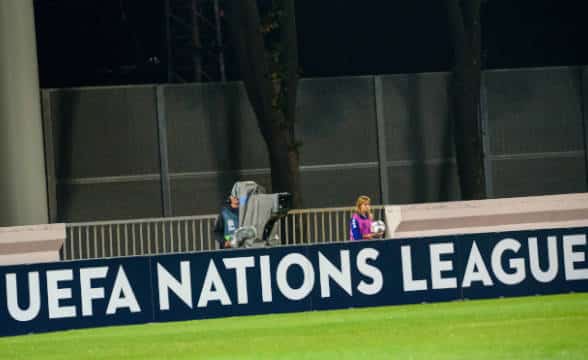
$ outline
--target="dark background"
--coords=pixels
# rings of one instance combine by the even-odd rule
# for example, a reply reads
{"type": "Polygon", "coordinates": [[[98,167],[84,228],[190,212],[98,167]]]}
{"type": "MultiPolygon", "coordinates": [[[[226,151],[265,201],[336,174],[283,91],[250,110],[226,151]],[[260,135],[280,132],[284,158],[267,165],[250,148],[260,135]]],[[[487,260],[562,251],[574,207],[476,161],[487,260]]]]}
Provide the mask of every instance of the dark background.
{"type": "MultiPolygon", "coordinates": [[[[300,0],[296,2],[300,65],[303,77],[409,73],[451,70],[451,44],[444,1],[434,0],[370,1],[322,1],[300,0]]],[[[75,86],[166,82],[166,44],[163,0],[35,0],[35,6],[41,86],[45,88],[75,86]]],[[[585,1],[527,0],[490,0],[483,3],[481,11],[484,68],[509,68],[588,64],[588,55],[584,40],[588,30],[585,1]]],[[[239,78],[230,48],[230,40],[224,30],[228,79],[234,80],[239,78]]]]}

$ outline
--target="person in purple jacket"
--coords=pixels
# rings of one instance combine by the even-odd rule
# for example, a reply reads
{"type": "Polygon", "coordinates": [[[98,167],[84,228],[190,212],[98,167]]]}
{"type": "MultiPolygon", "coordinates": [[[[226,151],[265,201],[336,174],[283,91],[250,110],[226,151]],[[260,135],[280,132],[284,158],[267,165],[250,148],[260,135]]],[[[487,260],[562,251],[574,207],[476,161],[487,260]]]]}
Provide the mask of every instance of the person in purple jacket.
{"type": "Polygon", "coordinates": [[[370,206],[371,202],[370,198],[362,195],[357,198],[355,211],[350,221],[350,240],[360,240],[377,238],[382,236],[382,233],[375,233],[371,232],[371,226],[373,219],[370,206]]]}

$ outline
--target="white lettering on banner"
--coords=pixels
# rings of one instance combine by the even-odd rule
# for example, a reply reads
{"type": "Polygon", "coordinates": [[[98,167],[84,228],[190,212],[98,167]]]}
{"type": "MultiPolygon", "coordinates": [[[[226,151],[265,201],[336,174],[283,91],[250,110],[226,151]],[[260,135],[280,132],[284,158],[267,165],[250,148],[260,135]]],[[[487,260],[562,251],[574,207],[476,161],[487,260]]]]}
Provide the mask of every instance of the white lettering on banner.
{"type": "Polygon", "coordinates": [[[105,266],[103,267],[98,267],[84,268],[80,269],[80,281],[82,312],[82,316],[93,316],[93,299],[103,299],[105,296],[104,287],[92,288],[91,281],[95,279],[105,278],[109,268],[105,266]]]}
{"type": "Polygon", "coordinates": [[[453,264],[452,260],[441,260],[441,255],[446,254],[453,254],[454,250],[454,246],[453,243],[440,243],[436,244],[430,244],[429,248],[430,254],[431,269],[432,289],[442,289],[457,288],[457,279],[452,277],[448,278],[442,278],[442,272],[453,270],[453,264]]]}
{"type": "Polygon", "coordinates": [[[271,282],[270,265],[270,261],[269,256],[265,255],[260,257],[260,270],[262,293],[262,302],[272,302],[272,289],[271,282]]]}
{"type": "Polygon", "coordinates": [[[297,301],[306,297],[312,290],[314,286],[315,278],[314,270],[310,261],[304,256],[298,253],[291,253],[282,258],[277,267],[276,278],[278,287],[283,295],[288,299],[297,301]],[[292,288],[288,282],[287,277],[287,272],[291,265],[297,265],[302,269],[303,275],[303,281],[301,286],[297,289],[292,288]]]}
{"type": "Polygon", "coordinates": [[[197,307],[201,308],[207,306],[209,301],[220,301],[222,305],[231,305],[231,301],[229,297],[225,286],[214,262],[215,261],[211,259],[209,263],[201,293],[198,302],[197,307]]]}
{"type": "Polygon", "coordinates": [[[528,237],[529,258],[530,268],[532,276],[538,281],[544,283],[550,282],[557,276],[558,270],[557,243],[557,238],[554,236],[548,236],[547,240],[548,244],[548,268],[545,272],[541,270],[538,251],[537,237],[528,237]]]}
{"type": "Polygon", "coordinates": [[[66,281],[71,281],[73,278],[73,271],[70,269],[63,270],[50,270],[46,272],[47,284],[49,319],[66,318],[76,317],[76,306],[60,306],[60,300],[72,299],[72,292],[71,288],[59,288],[59,282],[66,281]]]}
{"type": "Polygon", "coordinates": [[[352,296],[352,289],[351,274],[349,250],[341,250],[340,255],[341,269],[339,269],[324,256],[319,250],[318,254],[320,285],[322,298],[327,298],[331,296],[329,278],[335,281],[348,295],[352,296]]]}
{"type": "Polygon", "coordinates": [[[401,247],[401,259],[402,265],[403,285],[403,289],[405,292],[410,291],[420,291],[427,290],[427,282],[425,279],[417,280],[413,280],[412,266],[411,247],[407,245],[401,247]]]}
{"type": "Polygon", "coordinates": [[[29,303],[28,309],[21,309],[18,303],[18,287],[15,273],[9,273],[5,275],[6,281],[7,307],[10,315],[14,319],[21,322],[29,321],[37,317],[40,311],[41,305],[41,301],[39,279],[39,272],[28,272],[29,303]]]}
{"type": "MultiPolygon", "coordinates": [[[[328,298],[332,296],[331,288],[333,281],[351,297],[353,293],[353,286],[350,254],[350,250],[339,250],[340,267],[335,266],[323,253],[317,251],[318,275],[311,261],[303,255],[298,253],[289,254],[283,257],[278,264],[275,273],[275,283],[280,291],[287,299],[296,301],[306,298],[314,289],[317,274],[320,282],[321,298],[328,298]],[[302,282],[299,287],[293,288],[288,279],[288,271],[292,266],[298,266],[302,271],[302,282]]],[[[164,311],[170,310],[169,296],[171,291],[176,295],[188,306],[192,309],[192,291],[190,275],[190,263],[183,260],[180,264],[181,270],[181,275],[179,280],[170,274],[161,264],[157,262],[157,285],[159,300],[159,310],[164,311]]],[[[378,258],[379,252],[372,248],[361,249],[357,255],[356,262],[359,273],[368,279],[359,280],[357,288],[362,294],[369,295],[377,294],[383,288],[383,276],[379,269],[367,262],[378,258]]],[[[197,307],[206,307],[210,301],[220,301],[222,305],[233,305],[231,297],[226,287],[222,276],[213,260],[210,261],[200,292],[197,307]]],[[[248,277],[253,274],[246,271],[257,266],[254,255],[248,257],[235,257],[222,259],[226,270],[235,270],[235,289],[238,304],[248,304],[250,292],[248,277]]],[[[261,299],[264,303],[273,302],[273,292],[272,283],[274,279],[269,255],[261,255],[259,259],[259,268],[261,299]]]]}
{"type": "Polygon", "coordinates": [[[491,257],[492,268],[494,273],[498,280],[507,285],[515,285],[525,280],[526,274],[524,260],[523,258],[513,258],[509,260],[509,267],[516,270],[512,274],[506,273],[502,266],[501,262],[503,253],[507,250],[517,253],[521,246],[520,242],[514,239],[507,238],[498,242],[495,246],[492,252],[491,257]]]}
{"type": "Polygon", "coordinates": [[[119,265],[119,267],[107,307],[106,314],[111,315],[116,313],[119,308],[128,308],[133,313],[140,312],[141,310],[136,298],[133,290],[129,282],[123,267],[119,265]]]}
{"type": "Polygon", "coordinates": [[[574,252],[572,247],[581,245],[586,246],[586,234],[579,234],[577,235],[563,235],[564,261],[565,276],[566,280],[583,280],[588,279],[588,268],[581,269],[577,269],[574,264],[577,262],[585,262],[586,260],[585,250],[581,252],[574,252]]]}
{"type": "Polygon", "coordinates": [[[250,256],[251,257],[245,257],[229,258],[223,259],[224,264],[226,269],[234,269],[236,276],[237,292],[238,304],[248,304],[248,290],[246,273],[246,269],[249,268],[254,267],[255,265],[254,257],[250,256]]]}
{"type": "Polygon", "coordinates": [[[481,281],[484,286],[492,286],[493,282],[491,278],[475,241],[473,241],[472,246],[468,259],[462,282],[462,287],[466,288],[471,286],[471,283],[475,281],[481,281]]]}
{"type": "Polygon", "coordinates": [[[169,299],[169,289],[175,294],[191,309],[193,308],[192,297],[191,275],[190,270],[190,265],[189,261],[180,261],[180,276],[181,280],[179,281],[172,276],[160,263],[157,263],[157,275],[160,310],[170,310],[169,299]]]}
{"type": "Polygon", "coordinates": [[[369,284],[362,279],[357,287],[357,288],[363,295],[374,295],[380,292],[383,286],[383,277],[381,272],[378,268],[367,263],[367,260],[376,260],[379,255],[379,251],[372,248],[365,248],[360,250],[356,258],[356,264],[358,269],[361,274],[372,279],[371,284],[369,284]]]}
{"type": "MultiPolygon", "coordinates": [[[[142,279],[140,295],[146,296],[151,285],[158,292],[153,301],[145,301],[161,311],[185,310],[208,307],[210,303],[224,306],[271,303],[275,299],[282,304],[285,300],[296,301],[307,299],[312,295],[327,307],[337,306],[342,297],[381,295],[385,281],[405,292],[478,287],[490,287],[503,284],[513,286],[528,280],[534,286],[544,286],[547,292],[557,291],[565,281],[588,280],[587,235],[582,233],[556,236],[548,236],[542,231],[527,236],[521,235],[501,239],[492,238],[483,243],[468,236],[453,242],[451,238],[443,238],[418,246],[400,245],[400,254],[385,254],[372,247],[346,249],[345,245],[328,249],[309,247],[302,253],[285,250],[252,253],[226,252],[209,257],[202,263],[198,263],[198,274],[193,274],[197,264],[181,258],[166,258],[168,268],[154,259],[141,264],[153,264],[153,274],[146,274],[142,279]],[[395,276],[399,270],[403,271],[400,279],[384,279],[384,275],[395,276]],[[390,263],[400,256],[401,264],[390,263]],[[278,299],[273,298],[274,290],[280,295],[278,299]],[[378,266],[389,267],[384,273],[378,266]],[[175,304],[181,309],[173,309],[175,304]]],[[[116,264],[79,268],[79,263],[72,263],[72,269],[62,268],[39,271],[18,270],[0,276],[0,291],[5,291],[5,312],[0,314],[16,322],[43,321],[77,317],[84,322],[89,317],[141,312],[144,299],[137,298],[123,266],[116,264]]],[[[492,296],[498,292],[500,288],[495,291],[476,293],[475,297],[492,296]]],[[[385,245],[380,248],[398,251],[398,247],[385,245]]],[[[91,264],[110,264],[110,262],[96,262],[91,264]]],[[[242,307],[248,311],[257,307],[242,307]]],[[[131,275],[142,270],[139,266],[131,275]]]]}

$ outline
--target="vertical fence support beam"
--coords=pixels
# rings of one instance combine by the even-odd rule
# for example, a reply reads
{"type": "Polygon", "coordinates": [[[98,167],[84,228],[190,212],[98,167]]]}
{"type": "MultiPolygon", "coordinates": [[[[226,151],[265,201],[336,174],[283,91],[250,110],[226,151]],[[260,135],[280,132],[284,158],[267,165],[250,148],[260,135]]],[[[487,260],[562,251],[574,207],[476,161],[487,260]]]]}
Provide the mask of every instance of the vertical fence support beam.
{"type": "Polygon", "coordinates": [[[480,103],[479,107],[480,115],[480,126],[482,134],[482,142],[483,154],[486,197],[489,198],[494,198],[493,187],[492,158],[490,143],[490,134],[488,114],[487,89],[486,84],[486,72],[481,70],[480,93],[480,103]]]}
{"type": "Polygon", "coordinates": [[[588,114],[585,113],[588,108],[588,66],[584,66],[579,68],[580,86],[580,102],[582,121],[584,133],[583,132],[584,144],[585,167],[586,173],[585,172],[586,180],[586,190],[588,190],[588,114]]]}
{"type": "Polygon", "coordinates": [[[53,132],[53,123],[51,103],[51,90],[41,90],[41,105],[43,126],[44,142],[47,184],[47,196],[49,223],[56,223],[58,218],[57,208],[57,183],[55,159],[55,148],[53,132]]]}
{"type": "Polygon", "coordinates": [[[160,165],[160,174],[161,191],[163,210],[163,216],[168,217],[172,216],[171,203],[171,195],[169,173],[168,157],[167,134],[167,124],[165,112],[164,86],[156,86],[156,100],[157,118],[158,136],[160,165]]]}
{"type": "Polygon", "coordinates": [[[384,112],[383,93],[382,80],[381,76],[374,76],[374,92],[376,116],[377,139],[379,172],[381,201],[382,204],[389,204],[391,200],[389,194],[389,186],[387,162],[386,149],[385,126],[384,112]]]}

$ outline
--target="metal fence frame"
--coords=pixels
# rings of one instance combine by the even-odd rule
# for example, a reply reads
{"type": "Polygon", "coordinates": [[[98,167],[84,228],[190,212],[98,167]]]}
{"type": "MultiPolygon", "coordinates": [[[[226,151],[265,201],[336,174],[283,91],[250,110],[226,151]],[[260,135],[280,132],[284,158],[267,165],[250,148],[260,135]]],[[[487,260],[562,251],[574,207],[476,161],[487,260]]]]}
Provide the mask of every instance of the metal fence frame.
{"type": "MultiPolygon", "coordinates": [[[[109,185],[133,182],[144,185],[159,182],[159,195],[153,187],[150,194],[151,205],[150,212],[136,215],[137,208],[131,208],[119,217],[153,216],[195,213],[211,213],[217,201],[225,195],[221,193],[212,201],[202,203],[211,204],[210,208],[196,210],[183,208],[170,184],[181,180],[194,179],[194,184],[225,177],[228,173],[220,167],[193,169],[189,172],[174,172],[169,167],[168,141],[172,143],[178,140],[168,139],[169,121],[166,109],[166,92],[178,85],[128,85],[96,88],[88,87],[68,89],[43,89],[42,95],[50,222],[65,221],[69,219],[101,219],[110,213],[102,208],[94,215],[92,210],[79,215],[79,210],[73,210],[71,214],[59,214],[58,203],[72,201],[68,198],[59,198],[58,186],[67,189],[77,186],[91,193],[89,185],[105,188],[109,185]],[[130,171],[104,174],[94,177],[82,177],[60,178],[55,169],[55,153],[60,144],[54,143],[59,137],[53,135],[53,124],[59,124],[58,117],[63,115],[57,110],[62,104],[59,96],[72,91],[82,93],[93,90],[117,90],[122,89],[148,89],[152,91],[153,113],[157,130],[156,140],[159,152],[159,164],[157,170],[151,169],[146,173],[130,171]]],[[[486,171],[486,190],[489,198],[505,196],[538,195],[540,191],[505,194],[500,185],[506,172],[500,172],[500,165],[520,161],[575,159],[575,164],[584,163],[584,169],[588,168],[588,116],[586,112],[587,103],[588,66],[568,66],[516,69],[496,69],[483,71],[480,89],[480,118],[483,134],[483,154],[486,171]],[[537,152],[498,153],[492,146],[493,141],[501,138],[491,130],[498,116],[491,111],[495,106],[492,102],[493,95],[500,93],[492,85],[492,80],[496,73],[506,72],[515,75],[527,72],[530,80],[534,79],[533,71],[557,79],[560,71],[573,72],[574,86],[578,86],[579,102],[579,118],[584,145],[582,149],[547,149],[537,152]]],[[[445,83],[438,83],[432,78],[445,77],[448,73],[420,73],[416,74],[379,75],[339,78],[346,80],[368,79],[373,83],[361,92],[373,107],[374,119],[370,117],[367,126],[375,129],[376,140],[370,144],[375,147],[377,158],[358,160],[342,158],[332,163],[312,162],[301,166],[301,172],[322,172],[326,177],[336,170],[373,169],[378,171],[370,184],[365,186],[363,192],[371,192],[374,201],[386,204],[454,200],[458,200],[460,195],[451,193],[448,183],[439,193],[439,198],[430,195],[425,186],[419,195],[412,194],[400,199],[392,189],[398,189],[399,180],[389,174],[398,174],[405,181],[413,185],[418,183],[407,179],[423,180],[428,178],[417,173],[438,168],[450,168],[446,172],[458,176],[454,168],[456,159],[448,154],[427,154],[426,147],[422,147],[420,156],[391,157],[389,145],[390,127],[396,121],[403,123],[410,120],[399,120],[395,109],[386,109],[385,105],[391,103],[385,81],[391,78],[411,83],[427,79],[432,80],[439,94],[446,94],[445,83]]],[[[584,171],[582,184],[555,187],[544,193],[585,191],[588,180],[588,172],[584,171]]],[[[236,170],[241,177],[264,176],[270,173],[270,168],[257,167],[236,170]]],[[[393,96],[400,102],[396,105],[404,108],[407,98],[399,93],[393,96]]],[[[319,81],[326,83],[337,79],[303,79],[301,83],[319,81]]],[[[424,108],[406,109],[413,116],[419,116],[424,108]]],[[[339,204],[322,199],[310,206],[324,206],[322,204],[339,204]]],[[[186,85],[199,90],[201,85],[186,85]]],[[[447,109],[443,108],[441,116],[445,116],[447,109]]],[[[73,209],[83,205],[76,203],[73,209]]],[[[408,193],[404,187],[399,190],[408,193]]]]}
{"type": "MultiPolygon", "coordinates": [[[[193,216],[109,221],[74,223],[66,223],[66,240],[60,252],[61,260],[71,260],[166,254],[173,253],[208,251],[217,249],[214,239],[213,231],[217,215],[193,216]]],[[[350,207],[338,207],[334,208],[308,209],[293,210],[277,224],[282,235],[282,245],[292,245],[340,242],[349,240],[349,229],[348,225],[354,209],[350,207]]],[[[372,206],[375,219],[384,219],[384,205],[372,206]]]]}

